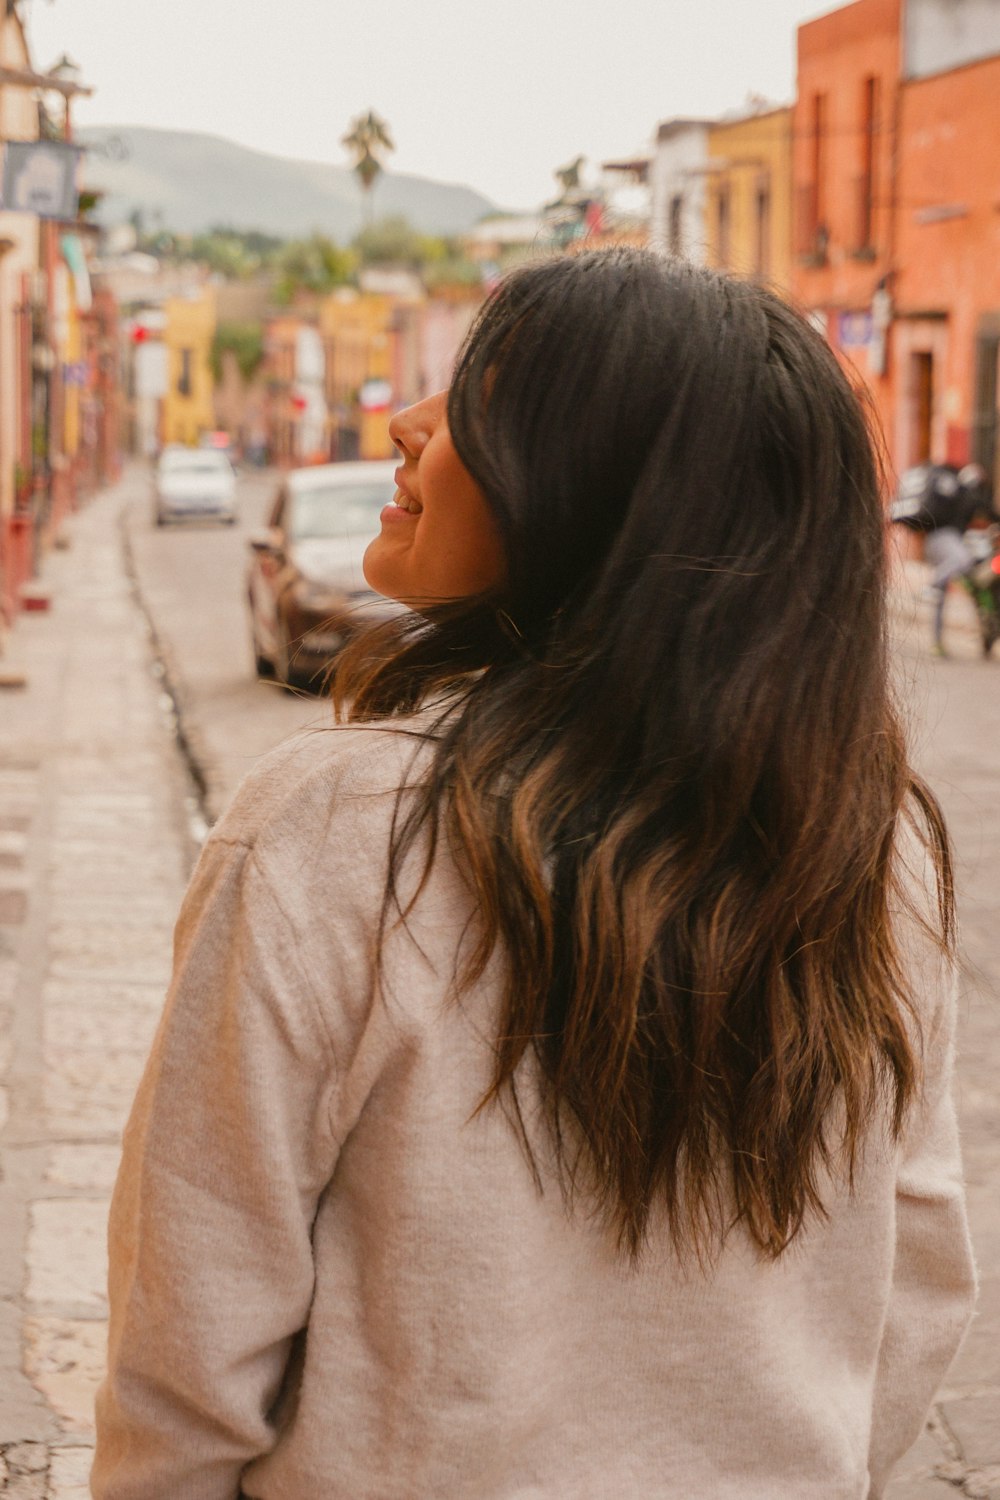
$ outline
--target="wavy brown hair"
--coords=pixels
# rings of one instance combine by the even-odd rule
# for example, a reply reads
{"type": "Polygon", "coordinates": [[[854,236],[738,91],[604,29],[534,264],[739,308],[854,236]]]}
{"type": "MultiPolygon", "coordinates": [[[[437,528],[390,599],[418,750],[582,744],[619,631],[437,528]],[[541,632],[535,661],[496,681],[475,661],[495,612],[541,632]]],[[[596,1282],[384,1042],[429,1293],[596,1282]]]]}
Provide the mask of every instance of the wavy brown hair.
{"type": "Polygon", "coordinates": [[[419,835],[428,838],[427,872],[445,838],[475,896],[476,927],[457,974],[460,987],[474,983],[499,945],[505,964],[490,1097],[517,1100],[522,1068],[533,1056],[564,1189],[585,1191],[610,1219],[626,1252],[640,1253],[655,1204],[665,1205],[675,1245],[711,1252],[737,1222],[765,1256],[778,1257],[810,1216],[824,1213],[822,1184],[832,1170],[851,1180],[867,1135],[884,1116],[897,1136],[919,1085],[919,1044],[894,914],[907,903],[897,852],[902,821],[916,826],[938,873],[933,932],[945,952],[953,943],[950,845],[935,798],[910,769],[887,670],[884,521],[873,451],[862,407],[821,337],[789,306],[762,288],[645,252],[618,249],[536,264],[509,277],[484,308],[461,354],[447,404],[453,442],[500,522],[510,574],[501,596],[441,604],[381,627],[344,654],[333,688],[341,719],[385,720],[440,698],[429,771],[396,814],[388,898],[419,835]]]}

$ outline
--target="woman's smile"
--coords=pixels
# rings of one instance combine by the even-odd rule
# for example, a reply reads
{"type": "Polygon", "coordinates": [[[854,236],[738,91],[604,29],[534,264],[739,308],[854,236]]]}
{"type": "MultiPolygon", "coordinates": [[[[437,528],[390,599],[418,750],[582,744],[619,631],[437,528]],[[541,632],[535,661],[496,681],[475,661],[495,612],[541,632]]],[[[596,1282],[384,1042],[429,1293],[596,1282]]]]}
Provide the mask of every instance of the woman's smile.
{"type": "Polygon", "coordinates": [[[465,598],[496,589],[504,577],[505,563],[497,525],[483,493],[456,453],[448,430],[445,392],[440,392],[393,416],[388,433],[404,458],[394,473],[397,487],[393,500],[380,511],[381,531],[366,550],[364,565],[366,580],[376,591],[414,606],[425,603],[465,598]]]}

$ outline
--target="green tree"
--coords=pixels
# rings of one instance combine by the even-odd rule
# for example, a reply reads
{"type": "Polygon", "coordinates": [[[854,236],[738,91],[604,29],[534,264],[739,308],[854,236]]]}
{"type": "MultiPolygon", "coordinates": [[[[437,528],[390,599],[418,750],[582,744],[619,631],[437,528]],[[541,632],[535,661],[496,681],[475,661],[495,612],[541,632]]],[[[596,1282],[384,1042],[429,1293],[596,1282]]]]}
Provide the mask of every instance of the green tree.
{"type": "Polygon", "coordinates": [[[391,216],[376,221],[361,231],[351,243],[362,266],[384,266],[403,267],[419,274],[428,289],[450,287],[471,287],[481,284],[481,269],[465,257],[460,240],[421,234],[403,216],[391,216]]]}
{"type": "Polygon", "coordinates": [[[217,326],[210,351],[210,364],[215,384],[221,384],[224,355],[229,352],[233,355],[243,380],[249,384],[260,365],[265,354],[263,331],[259,324],[251,323],[223,322],[217,326]]]}
{"type": "Polygon", "coordinates": [[[387,122],[372,110],[351,120],[348,132],[341,140],[353,159],[353,169],[362,187],[365,223],[370,226],[372,218],[372,195],[375,182],[384,169],[382,159],[384,154],[395,150],[387,122]]]}
{"type": "Polygon", "coordinates": [[[275,265],[278,275],[275,291],[276,300],[286,303],[291,302],[297,292],[302,291],[318,294],[325,294],[337,286],[350,284],[356,274],[358,256],[351,250],[342,248],[323,234],[314,233],[310,238],[286,243],[277,255],[275,265]]]}
{"type": "Polygon", "coordinates": [[[214,226],[207,231],[194,236],[184,250],[184,258],[196,260],[228,279],[238,279],[249,276],[273,264],[283,244],[282,240],[255,230],[244,231],[227,226],[214,226]]]}
{"type": "Polygon", "coordinates": [[[368,224],[352,241],[352,247],[357,254],[362,265],[392,265],[418,269],[430,261],[443,258],[446,252],[443,241],[420,234],[404,216],[390,216],[368,224]]]}

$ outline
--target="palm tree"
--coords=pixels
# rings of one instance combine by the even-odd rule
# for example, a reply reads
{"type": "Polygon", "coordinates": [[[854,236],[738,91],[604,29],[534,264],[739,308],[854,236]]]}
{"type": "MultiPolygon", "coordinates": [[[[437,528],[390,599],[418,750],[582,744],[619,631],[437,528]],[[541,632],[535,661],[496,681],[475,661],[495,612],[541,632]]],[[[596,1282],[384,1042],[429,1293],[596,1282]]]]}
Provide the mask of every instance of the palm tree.
{"type": "Polygon", "coordinates": [[[366,114],[360,115],[351,121],[349,132],[341,140],[354,159],[353,169],[359,180],[362,188],[366,225],[370,225],[372,220],[372,192],[376,179],[383,169],[381,154],[395,150],[387,122],[370,109],[366,114]]]}

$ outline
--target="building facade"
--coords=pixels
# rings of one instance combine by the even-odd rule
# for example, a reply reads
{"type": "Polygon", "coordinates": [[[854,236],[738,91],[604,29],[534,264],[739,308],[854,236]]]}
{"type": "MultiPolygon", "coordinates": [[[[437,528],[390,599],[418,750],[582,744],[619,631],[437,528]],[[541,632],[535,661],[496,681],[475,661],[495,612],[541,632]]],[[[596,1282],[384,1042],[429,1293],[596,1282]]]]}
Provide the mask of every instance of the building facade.
{"type": "Polygon", "coordinates": [[[882,426],[888,435],[892,425],[889,342],[890,287],[896,264],[895,164],[899,127],[899,95],[901,83],[901,0],[858,0],[799,28],[797,35],[798,83],[793,119],[793,196],[794,208],[792,290],[844,361],[854,367],[870,388],[882,426]]]}
{"type": "Polygon", "coordinates": [[[721,120],[710,126],[707,133],[708,158],[705,169],[704,214],[704,240],[708,263],[741,276],[757,278],[783,291],[790,291],[792,235],[791,182],[792,109],[787,107],[763,107],[737,118],[721,120]]]}
{"type": "Polygon", "coordinates": [[[1000,200],[998,196],[997,143],[1000,138],[1000,6],[976,0],[908,0],[905,17],[896,199],[895,274],[891,283],[895,403],[892,440],[900,467],[930,457],[960,464],[973,459],[985,465],[1000,495],[1000,455],[997,406],[1000,327],[1000,200]]]}
{"type": "MultiPolygon", "coordinates": [[[[33,214],[0,211],[0,622],[13,616],[19,587],[31,573],[33,545],[32,496],[33,480],[32,386],[32,300],[41,291],[39,265],[39,222],[33,214]]],[[[0,154],[5,142],[38,140],[39,116],[34,90],[26,84],[8,80],[8,74],[30,73],[31,65],[25,33],[17,12],[9,6],[0,7],[0,137],[0,154]]]]}
{"type": "Polygon", "coordinates": [[[997,396],[1000,341],[1000,220],[997,213],[996,142],[1000,135],[1000,7],[989,0],[870,0],[859,0],[799,28],[793,159],[795,225],[792,288],[842,359],[865,380],[873,396],[895,471],[929,460],[961,464],[975,457],[999,481],[997,396]]]}
{"type": "Polygon", "coordinates": [[[659,123],[650,170],[650,244],[656,248],[701,264],[706,260],[705,227],[705,191],[708,157],[708,134],[711,122],[703,119],[677,118],[659,123]]]}
{"type": "Polygon", "coordinates": [[[163,443],[196,444],[203,433],[214,427],[213,380],[211,353],[216,324],[214,288],[205,285],[197,292],[185,297],[170,297],[163,304],[163,341],[166,352],[166,388],[163,396],[161,438],[163,443]]]}

